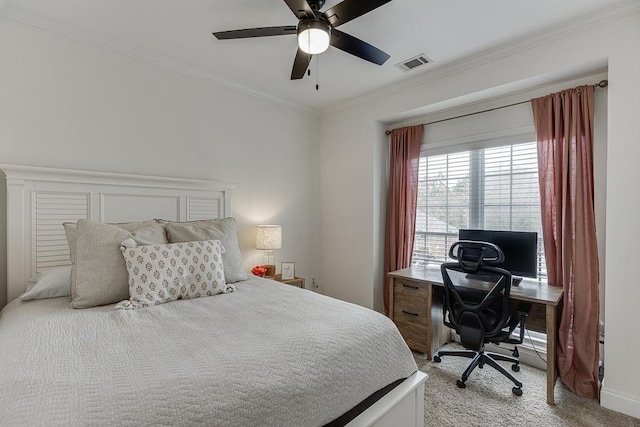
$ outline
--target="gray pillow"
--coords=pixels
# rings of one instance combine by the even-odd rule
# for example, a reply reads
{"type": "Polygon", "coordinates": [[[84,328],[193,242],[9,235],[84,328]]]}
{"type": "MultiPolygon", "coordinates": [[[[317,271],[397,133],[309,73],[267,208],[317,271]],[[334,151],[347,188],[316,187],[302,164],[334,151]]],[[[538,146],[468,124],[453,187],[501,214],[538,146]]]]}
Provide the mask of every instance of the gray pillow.
{"type": "MultiPolygon", "coordinates": [[[[70,257],[72,264],[75,264],[76,249],[77,223],[75,222],[64,222],[63,225],[68,243],[70,251],[70,257]]],[[[134,231],[140,228],[158,224],[157,220],[151,219],[153,220],[148,220],[139,222],[119,223],[111,223],[108,225],[115,225],[128,231],[134,231]]]]}
{"type": "Polygon", "coordinates": [[[248,277],[242,266],[242,256],[238,244],[236,222],[234,218],[230,217],[228,218],[186,222],[160,222],[165,224],[167,236],[169,243],[176,243],[193,241],[220,240],[225,250],[222,256],[224,275],[227,283],[232,283],[247,280],[248,277]]]}
{"type": "Polygon", "coordinates": [[[76,249],[75,281],[72,285],[72,307],[77,308],[86,308],[115,303],[129,298],[128,273],[120,248],[121,241],[132,237],[140,245],[165,244],[166,238],[164,227],[157,224],[144,227],[132,232],[126,230],[120,226],[105,224],[81,219],[77,224],[76,249]]]}
{"type": "MultiPolygon", "coordinates": [[[[65,222],[63,225],[70,252],[70,258],[72,266],[71,268],[70,285],[70,293],[72,300],[76,296],[74,292],[75,285],[76,265],[76,251],[77,229],[77,222],[65,222]]],[[[157,220],[148,220],[139,222],[121,223],[112,223],[112,224],[131,232],[141,228],[157,224],[157,220]]],[[[161,243],[167,243],[165,235],[165,240],[161,243]]]]}

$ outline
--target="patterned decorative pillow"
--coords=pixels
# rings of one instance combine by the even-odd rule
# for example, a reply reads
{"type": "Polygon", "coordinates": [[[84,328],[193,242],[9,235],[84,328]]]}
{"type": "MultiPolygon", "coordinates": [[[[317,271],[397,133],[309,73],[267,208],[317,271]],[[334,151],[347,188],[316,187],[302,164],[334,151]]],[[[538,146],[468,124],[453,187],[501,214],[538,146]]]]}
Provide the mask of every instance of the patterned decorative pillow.
{"type": "Polygon", "coordinates": [[[116,305],[116,309],[130,309],[155,305],[180,299],[196,298],[224,293],[234,292],[235,288],[225,282],[222,255],[224,248],[219,240],[198,241],[160,245],[138,246],[133,239],[127,239],[122,242],[121,249],[129,276],[129,287],[130,299],[121,302],[116,305]]]}

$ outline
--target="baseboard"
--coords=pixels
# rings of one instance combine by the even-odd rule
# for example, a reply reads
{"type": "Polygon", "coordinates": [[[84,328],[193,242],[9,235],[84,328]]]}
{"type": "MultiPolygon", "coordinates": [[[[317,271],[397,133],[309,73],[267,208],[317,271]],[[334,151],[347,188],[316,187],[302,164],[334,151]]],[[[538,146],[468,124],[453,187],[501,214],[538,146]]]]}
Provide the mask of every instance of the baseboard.
{"type": "Polygon", "coordinates": [[[626,395],[612,391],[607,389],[604,383],[603,384],[600,396],[600,403],[602,407],[631,416],[635,418],[640,418],[640,400],[636,397],[626,395]]]}

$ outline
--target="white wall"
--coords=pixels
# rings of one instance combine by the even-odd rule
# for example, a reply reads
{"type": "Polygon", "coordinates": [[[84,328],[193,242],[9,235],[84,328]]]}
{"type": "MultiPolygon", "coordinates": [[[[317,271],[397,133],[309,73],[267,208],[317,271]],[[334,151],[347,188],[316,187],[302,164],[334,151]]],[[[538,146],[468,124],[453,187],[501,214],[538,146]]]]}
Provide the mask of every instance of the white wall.
{"type": "Polygon", "coordinates": [[[640,157],[640,56],[637,52],[640,45],[640,19],[636,19],[634,24],[620,27],[620,38],[612,45],[609,60],[609,74],[611,86],[609,92],[607,168],[606,251],[606,298],[605,379],[602,391],[601,402],[603,406],[640,418],[640,371],[634,369],[631,362],[640,351],[640,342],[637,338],[640,331],[640,311],[638,307],[640,292],[637,275],[637,244],[640,233],[640,192],[637,187],[640,182],[640,168],[637,163],[640,157]]]}
{"type": "Polygon", "coordinates": [[[610,83],[608,94],[606,236],[606,323],[607,331],[605,375],[602,397],[603,406],[640,417],[640,372],[629,366],[630,357],[640,351],[640,342],[632,338],[640,332],[640,312],[637,308],[640,292],[629,255],[635,251],[634,237],[640,235],[640,222],[637,217],[640,201],[640,193],[632,186],[640,181],[640,169],[636,165],[640,149],[640,96],[640,61],[637,50],[640,45],[640,14],[636,13],[616,20],[610,19],[594,27],[559,35],[554,39],[496,55],[490,60],[477,62],[473,67],[459,67],[433,80],[419,80],[374,94],[330,112],[323,118],[321,134],[321,264],[324,290],[327,294],[381,310],[382,275],[380,267],[383,255],[381,242],[384,237],[380,223],[385,215],[380,213],[384,173],[379,150],[387,141],[380,124],[483,100],[490,103],[496,96],[536,87],[543,83],[561,82],[599,71],[603,65],[607,67],[610,83]]]}
{"type": "MultiPolygon", "coordinates": [[[[254,249],[255,238],[254,223],[277,223],[283,225],[283,249],[276,252],[276,261],[296,261],[296,274],[310,279],[317,276],[319,268],[318,235],[318,195],[319,175],[317,139],[319,119],[306,112],[238,92],[33,27],[0,17],[0,159],[2,163],[217,180],[237,183],[233,201],[234,214],[238,220],[241,245],[247,269],[262,262],[262,255],[254,249]]],[[[5,274],[0,271],[0,288],[6,285],[5,274]]],[[[0,308],[4,305],[5,292],[0,292],[0,308]]]]}

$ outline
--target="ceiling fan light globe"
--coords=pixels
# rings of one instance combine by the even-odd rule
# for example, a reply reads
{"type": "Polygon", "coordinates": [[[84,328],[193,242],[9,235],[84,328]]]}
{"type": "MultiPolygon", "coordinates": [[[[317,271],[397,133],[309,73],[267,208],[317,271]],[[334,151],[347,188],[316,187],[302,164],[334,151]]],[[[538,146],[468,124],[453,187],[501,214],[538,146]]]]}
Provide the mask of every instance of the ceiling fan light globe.
{"type": "Polygon", "coordinates": [[[298,47],[304,52],[308,54],[320,54],[327,50],[330,44],[330,29],[327,24],[315,21],[301,25],[298,31],[298,47]]]}

